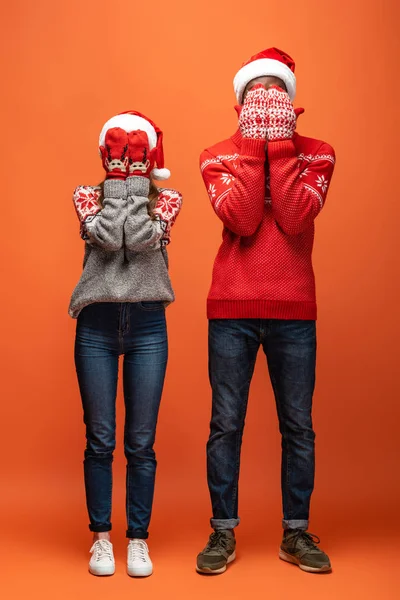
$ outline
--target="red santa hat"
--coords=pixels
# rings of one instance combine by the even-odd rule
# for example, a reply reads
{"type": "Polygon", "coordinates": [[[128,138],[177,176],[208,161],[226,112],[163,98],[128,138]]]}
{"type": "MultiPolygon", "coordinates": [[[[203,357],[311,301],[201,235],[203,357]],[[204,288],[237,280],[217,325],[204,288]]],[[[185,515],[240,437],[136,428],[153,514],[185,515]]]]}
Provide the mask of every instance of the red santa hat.
{"type": "Polygon", "coordinates": [[[282,51],[276,48],[269,48],[253,56],[246,62],[242,66],[234,78],[234,88],[238,103],[242,104],[244,91],[248,83],[256,78],[264,76],[272,76],[280,78],[285,84],[289,97],[293,101],[295,97],[296,91],[295,63],[289,55],[282,51]]]}
{"type": "Polygon", "coordinates": [[[164,167],[163,140],[163,133],[149,118],[136,111],[126,111],[115,116],[108,120],[103,127],[99,139],[99,146],[104,146],[106,132],[110,129],[116,127],[120,127],[128,133],[132,131],[140,130],[145,132],[148,137],[150,150],[154,150],[155,160],[157,167],[152,170],[151,174],[154,179],[159,180],[165,180],[169,178],[171,174],[169,170],[164,167]]]}

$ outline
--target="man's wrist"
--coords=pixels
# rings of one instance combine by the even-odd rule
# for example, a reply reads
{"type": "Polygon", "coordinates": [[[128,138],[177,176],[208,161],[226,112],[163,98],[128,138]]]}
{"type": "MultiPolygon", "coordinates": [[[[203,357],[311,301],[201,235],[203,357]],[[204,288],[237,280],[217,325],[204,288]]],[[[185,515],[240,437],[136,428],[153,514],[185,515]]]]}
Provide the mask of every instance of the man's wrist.
{"type": "Polygon", "coordinates": [[[296,149],[292,139],[283,140],[271,141],[268,142],[268,158],[271,160],[285,158],[292,158],[296,157],[296,149]]]}
{"type": "Polygon", "coordinates": [[[243,138],[241,146],[241,154],[245,155],[258,157],[262,158],[266,156],[265,155],[267,141],[266,139],[250,138],[243,138]]]}

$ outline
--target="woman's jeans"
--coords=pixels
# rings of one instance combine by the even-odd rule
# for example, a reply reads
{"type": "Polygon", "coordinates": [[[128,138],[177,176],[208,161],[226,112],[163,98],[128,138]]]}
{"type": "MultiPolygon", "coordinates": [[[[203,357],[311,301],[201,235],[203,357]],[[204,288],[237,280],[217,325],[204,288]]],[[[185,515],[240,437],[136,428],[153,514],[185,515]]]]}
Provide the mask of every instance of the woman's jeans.
{"type": "Polygon", "coordinates": [[[164,305],[159,302],[142,302],[138,303],[98,303],[85,307],[78,317],[75,348],[75,360],[83,407],[87,441],[85,453],[84,468],[86,495],[91,532],[103,532],[111,530],[112,472],[113,452],[115,448],[116,414],[116,401],[119,355],[124,354],[123,381],[125,404],[124,450],[127,461],[126,487],[127,537],[146,539],[151,515],[155,483],[156,461],[153,447],[159,408],[163,387],[168,355],[167,335],[164,305]]]}
{"type": "Polygon", "coordinates": [[[310,500],[314,484],[314,434],[311,415],[315,376],[316,348],[316,326],[314,321],[259,319],[222,319],[209,321],[209,370],[213,395],[211,429],[207,447],[208,481],[213,510],[211,524],[214,529],[231,529],[239,523],[238,510],[238,488],[241,446],[250,385],[259,348],[262,346],[267,359],[270,377],[275,397],[282,443],[282,457],[281,478],[283,505],[283,528],[288,529],[308,529],[310,500]]]}

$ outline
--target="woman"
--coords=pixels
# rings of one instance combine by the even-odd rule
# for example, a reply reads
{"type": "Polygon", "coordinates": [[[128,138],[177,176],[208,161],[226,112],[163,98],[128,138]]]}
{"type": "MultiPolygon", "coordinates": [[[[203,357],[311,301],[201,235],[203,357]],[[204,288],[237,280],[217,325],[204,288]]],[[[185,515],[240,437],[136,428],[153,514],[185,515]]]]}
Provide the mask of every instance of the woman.
{"type": "Polygon", "coordinates": [[[126,412],[125,421],[124,446],[127,463],[126,498],[128,550],[127,569],[130,576],[149,576],[153,571],[146,542],[152,507],[156,466],[154,444],[157,418],[167,363],[167,339],[165,307],[175,299],[168,273],[168,260],[166,247],[170,240],[170,230],[181,208],[182,196],[174,190],[157,188],[151,179],[166,179],[170,174],[164,164],[161,132],[154,123],[139,113],[132,111],[115,116],[107,122],[100,136],[100,151],[106,176],[101,186],[76,188],[73,201],[81,224],[81,235],[86,242],[83,273],[73,293],[69,313],[77,320],[75,360],[83,406],[87,441],[84,464],[86,496],[91,530],[94,534],[89,570],[93,575],[112,575],[116,570],[110,537],[111,525],[112,466],[115,443],[115,409],[119,355],[124,354],[123,381],[126,412]]]}

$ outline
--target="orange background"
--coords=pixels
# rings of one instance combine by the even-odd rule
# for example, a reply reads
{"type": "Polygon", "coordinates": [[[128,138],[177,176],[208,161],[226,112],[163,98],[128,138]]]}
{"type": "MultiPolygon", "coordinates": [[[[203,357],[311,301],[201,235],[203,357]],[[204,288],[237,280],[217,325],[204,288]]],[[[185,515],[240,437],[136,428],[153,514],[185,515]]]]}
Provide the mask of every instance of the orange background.
{"type": "Polygon", "coordinates": [[[243,1],[107,2],[103,0],[14,0],[1,7],[2,83],[2,304],[2,495],[2,598],[63,598],[142,593],[149,598],[259,597],[284,598],[395,598],[395,558],[398,554],[399,459],[398,444],[399,395],[395,383],[398,360],[399,203],[398,198],[398,20],[397,1],[243,1]],[[317,476],[310,529],[319,534],[335,568],[331,577],[310,576],[276,559],[280,535],[280,443],[272,394],[262,354],[253,381],[243,450],[238,562],[222,577],[209,579],[194,574],[194,558],[207,540],[210,509],[205,477],[205,449],[210,411],[210,394],[207,377],[207,326],[205,307],[213,260],[220,242],[221,224],[212,211],[197,167],[200,150],[234,133],[236,122],[232,78],[243,61],[260,49],[274,44],[293,55],[297,63],[298,93],[295,105],[306,107],[298,132],[329,141],[336,149],[338,161],[327,205],[318,221],[314,256],[319,302],[319,354],[314,417],[317,434],[317,476]],[[159,469],[150,539],[156,574],[146,581],[131,581],[125,574],[124,462],[122,448],[123,403],[119,394],[118,446],[115,463],[114,532],[118,574],[104,581],[87,575],[89,543],[82,475],[84,431],[73,361],[74,321],[67,316],[68,299],[80,274],[83,246],[70,196],[75,185],[97,183],[103,175],[96,145],[100,128],[111,115],[133,108],[151,116],[164,129],[166,164],[173,172],[172,184],[184,193],[184,209],[173,232],[169,263],[178,301],[168,311],[171,356],[160,418],[157,445],[159,469]]]}

